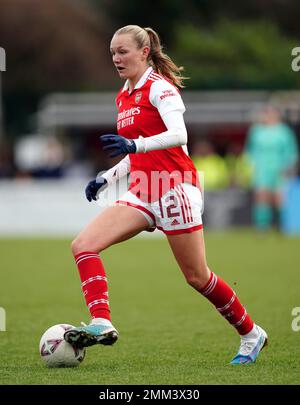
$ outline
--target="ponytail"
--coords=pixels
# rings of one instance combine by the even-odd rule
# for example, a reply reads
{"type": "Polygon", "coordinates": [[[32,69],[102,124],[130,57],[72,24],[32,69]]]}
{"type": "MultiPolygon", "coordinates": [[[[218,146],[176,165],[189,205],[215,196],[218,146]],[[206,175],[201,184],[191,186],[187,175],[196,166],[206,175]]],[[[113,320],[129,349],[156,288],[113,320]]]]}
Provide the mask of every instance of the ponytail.
{"type": "Polygon", "coordinates": [[[163,76],[171,82],[176,86],[181,88],[185,87],[183,81],[189,78],[183,77],[180,73],[185,69],[182,67],[178,67],[167,54],[164,53],[161,44],[160,39],[157,33],[151,28],[147,27],[148,28],[144,28],[148,35],[150,40],[150,45],[149,62],[153,67],[155,71],[163,76]]]}

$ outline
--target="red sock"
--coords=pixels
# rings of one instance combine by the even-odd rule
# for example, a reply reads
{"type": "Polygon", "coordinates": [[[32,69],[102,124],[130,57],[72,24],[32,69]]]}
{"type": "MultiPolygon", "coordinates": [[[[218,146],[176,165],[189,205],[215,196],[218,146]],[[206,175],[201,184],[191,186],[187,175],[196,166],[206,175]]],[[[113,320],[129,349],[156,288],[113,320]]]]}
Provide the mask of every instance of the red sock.
{"type": "Polygon", "coordinates": [[[83,252],[75,255],[75,259],[79,272],[82,284],[81,285],[84,296],[92,318],[104,318],[110,320],[110,311],[108,297],[108,291],[107,280],[104,267],[100,258],[99,255],[93,252],[83,252]]]}
{"type": "Polygon", "coordinates": [[[245,309],[240,302],[236,294],[228,284],[218,276],[211,272],[210,278],[208,282],[204,288],[200,290],[200,293],[205,296],[208,300],[214,304],[221,315],[227,319],[229,323],[233,325],[237,330],[240,335],[244,335],[250,332],[253,328],[254,324],[250,317],[247,313],[245,309]]]}

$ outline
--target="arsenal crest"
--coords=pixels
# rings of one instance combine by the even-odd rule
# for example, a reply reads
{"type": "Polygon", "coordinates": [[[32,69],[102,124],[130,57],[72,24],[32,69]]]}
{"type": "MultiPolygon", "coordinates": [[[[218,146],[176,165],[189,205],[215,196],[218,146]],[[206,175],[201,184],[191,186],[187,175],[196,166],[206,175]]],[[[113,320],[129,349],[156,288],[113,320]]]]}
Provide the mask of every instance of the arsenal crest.
{"type": "Polygon", "coordinates": [[[141,92],[137,92],[135,98],[135,103],[139,103],[139,101],[140,101],[142,96],[142,92],[140,91],[141,92]]]}

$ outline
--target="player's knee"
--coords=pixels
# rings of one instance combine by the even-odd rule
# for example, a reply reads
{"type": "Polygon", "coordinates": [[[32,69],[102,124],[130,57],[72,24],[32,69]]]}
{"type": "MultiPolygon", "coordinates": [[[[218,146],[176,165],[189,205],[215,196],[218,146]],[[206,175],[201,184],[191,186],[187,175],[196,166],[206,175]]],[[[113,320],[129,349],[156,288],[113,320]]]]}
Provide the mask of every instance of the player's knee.
{"type": "Polygon", "coordinates": [[[204,288],[206,285],[209,279],[209,272],[208,268],[204,268],[203,271],[192,271],[187,273],[186,278],[187,283],[192,287],[198,291],[204,288]]]}
{"type": "Polygon", "coordinates": [[[186,280],[189,285],[198,291],[199,290],[203,288],[204,284],[198,276],[189,276],[185,278],[187,279],[186,280]]]}
{"type": "Polygon", "coordinates": [[[76,255],[82,252],[92,252],[99,253],[99,249],[96,249],[94,245],[84,238],[80,237],[76,237],[72,242],[71,244],[71,248],[73,255],[76,255]]]}
{"type": "Polygon", "coordinates": [[[77,237],[77,238],[74,239],[71,244],[71,250],[74,256],[75,255],[76,255],[84,251],[85,251],[83,244],[81,239],[77,237]]]}

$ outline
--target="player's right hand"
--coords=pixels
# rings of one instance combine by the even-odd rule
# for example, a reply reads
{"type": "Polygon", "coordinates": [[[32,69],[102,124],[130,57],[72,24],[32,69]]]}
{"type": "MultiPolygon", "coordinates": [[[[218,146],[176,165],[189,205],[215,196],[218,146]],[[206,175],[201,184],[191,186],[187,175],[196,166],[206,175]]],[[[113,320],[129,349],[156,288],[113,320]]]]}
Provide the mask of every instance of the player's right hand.
{"type": "Polygon", "coordinates": [[[96,201],[97,199],[97,194],[100,189],[104,189],[106,184],[107,184],[107,180],[103,177],[97,177],[97,178],[89,182],[85,190],[85,194],[88,201],[91,202],[92,200],[96,201]]]}

